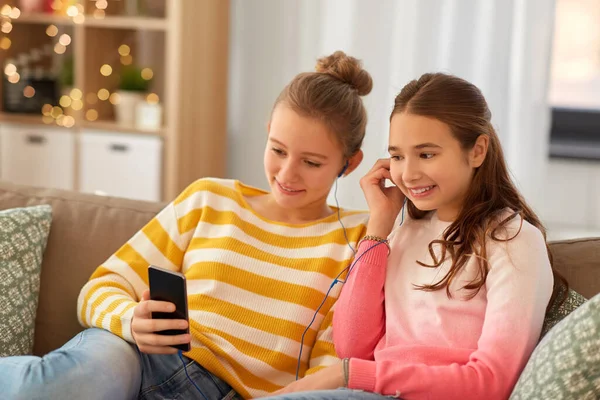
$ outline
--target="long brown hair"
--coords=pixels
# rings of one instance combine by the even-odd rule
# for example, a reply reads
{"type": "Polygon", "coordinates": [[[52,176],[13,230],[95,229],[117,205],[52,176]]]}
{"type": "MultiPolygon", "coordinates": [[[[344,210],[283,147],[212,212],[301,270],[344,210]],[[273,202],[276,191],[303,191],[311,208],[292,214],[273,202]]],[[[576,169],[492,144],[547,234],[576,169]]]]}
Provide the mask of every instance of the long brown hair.
{"type": "MultiPolygon", "coordinates": [[[[391,115],[404,112],[416,115],[434,118],[448,125],[464,151],[472,149],[480,135],[486,135],[489,139],[488,150],[484,161],[480,167],[476,169],[462,208],[457,218],[445,231],[441,240],[434,240],[429,245],[429,252],[433,260],[433,265],[428,265],[418,261],[420,265],[427,267],[439,267],[445,259],[448,252],[453,263],[447,274],[435,284],[417,286],[420,290],[433,291],[445,288],[449,297],[451,297],[450,285],[473,255],[477,258],[479,271],[477,278],[462,287],[470,291],[469,297],[474,297],[485,283],[489,269],[486,250],[486,242],[489,238],[499,241],[507,241],[519,234],[520,228],[514,236],[501,240],[497,234],[500,229],[505,228],[507,223],[518,217],[528,222],[540,230],[546,241],[546,231],[542,223],[520,194],[510,178],[499,139],[491,123],[491,114],[486,101],[480,90],[474,85],[458,77],[441,73],[427,74],[408,83],[395,98],[394,108],[391,115]],[[434,245],[441,245],[441,257],[437,257],[434,252],[434,245]],[[512,215],[502,218],[502,214],[508,208],[513,211],[512,215]]],[[[554,290],[549,306],[556,300],[559,292],[563,301],[568,287],[567,281],[552,267],[554,278],[554,290]]],[[[428,213],[418,209],[412,202],[407,201],[408,213],[414,219],[422,218],[428,213]]],[[[552,266],[552,255],[546,243],[549,260],[552,266]]]]}
{"type": "Polygon", "coordinates": [[[293,79],[282,91],[275,102],[273,110],[280,104],[284,104],[301,115],[318,119],[329,127],[343,147],[345,157],[349,158],[360,150],[366,132],[367,116],[361,97],[370,93],[373,84],[370,74],[362,68],[361,61],[340,51],[336,51],[332,54],[317,60],[316,72],[307,72],[296,75],[293,79]]]}

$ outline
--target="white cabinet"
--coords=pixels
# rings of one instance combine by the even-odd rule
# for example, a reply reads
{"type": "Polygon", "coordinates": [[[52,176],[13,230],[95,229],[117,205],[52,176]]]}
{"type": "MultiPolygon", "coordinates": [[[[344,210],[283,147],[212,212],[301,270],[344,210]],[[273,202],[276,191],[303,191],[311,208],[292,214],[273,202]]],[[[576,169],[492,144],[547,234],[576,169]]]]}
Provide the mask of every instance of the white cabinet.
{"type": "Polygon", "coordinates": [[[80,137],[79,168],[79,189],[84,192],[100,194],[152,201],[161,201],[162,138],[142,135],[112,134],[104,131],[83,131],[80,137]]]}
{"type": "Polygon", "coordinates": [[[74,179],[74,163],[75,143],[74,134],[68,129],[54,127],[1,124],[0,129],[0,172],[2,180],[19,184],[64,189],[73,189],[74,179]]]}

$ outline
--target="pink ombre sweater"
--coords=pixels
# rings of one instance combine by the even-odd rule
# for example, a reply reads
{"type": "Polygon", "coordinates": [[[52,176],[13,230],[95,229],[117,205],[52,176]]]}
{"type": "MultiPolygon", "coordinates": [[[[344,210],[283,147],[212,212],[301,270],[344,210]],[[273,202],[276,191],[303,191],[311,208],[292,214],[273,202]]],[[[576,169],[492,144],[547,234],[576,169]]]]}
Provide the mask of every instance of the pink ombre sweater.
{"type": "MultiPolygon", "coordinates": [[[[390,235],[391,254],[383,244],[373,248],[357,262],[348,279],[337,302],[334,318],[334,343],[340,358],[350,358],[349,387],[387,395],[395,395],[407,400],[414,399],[507,399],[539,338],[546,308],[552,293],[553,278],[543,236],[539,230],[524,220],[519,234],[509,242],[487,241],[487,257],[490,268],[485,284],[474,298],[465,300],[466,291],[459,289],[478,275],[475,259],[471,259],[451,287],[453,298],[448,298],[445,289],[433,292],[416,290],[414,285],[436,283],[448,270],[451,262],[447,259],[439,268],[427,268],[417,264],[417,260],[431,265],[432,259],[428,252],[428,244],[441,236],[450,223],[439,220],[434,212],[420,220],[409,219],[390,235]]],[[[522,219],[518,216],[508,224],[505,232],[496,236],[510,238],[518,231],[522,219]]],[[[357,258],[377,242],[363,241],[358,251],[357,258]]],[[[439,246],[435,246],[436,255],[440,255],[439,246]]]]}

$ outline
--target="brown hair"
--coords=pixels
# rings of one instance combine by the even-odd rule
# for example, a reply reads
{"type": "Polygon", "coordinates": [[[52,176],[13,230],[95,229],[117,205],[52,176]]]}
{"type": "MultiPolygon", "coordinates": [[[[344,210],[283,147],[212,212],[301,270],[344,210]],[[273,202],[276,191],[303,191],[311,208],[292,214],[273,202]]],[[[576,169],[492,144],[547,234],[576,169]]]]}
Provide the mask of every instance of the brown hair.
{"type": "Polygon", "coordinates": [[[360,150],[366,130],[367,116],[361,97],[369,93],[372,88],[372,80],[370,74],[363,69],[360,61],[347,55],[341,51],[337,51],[330,55],[317,60],[316,72],[300,73],[283,89],[275,102],[273,110],[280,104],[284,104],[301,115],[318,119],[328,126],[342,145],[344,150],[344,156],[348,158],[360,150]]]}
{"type": "MultiPolygon", "coordinates": [[[[471,291],[470,297],[474,297],[485,283],[489,269],[486,251],[486,242],[489,236],[492,240],[505,241],[513,239],[520,231],[524,220],[538,228],[546,241],[546,231],[539,219],[520,194],[510,178],[499,139],[491,123],[491,114],[486,101],[480,90],[474,85],[458,77],[441,73],[422,75],[419,79],[409,82],[396,97],[392,115],[404,112],[411,114],[434,118],[448,125],[464,150],[472,149],[480,135],[487,135],[489,139],[488,150],[484,161],[480,167],[475,170],[465,201],[457,219],[445,230],[442,240],[434,240],[429,245],[429,252],[432,257],[434,265],[427,265],[418,261],[421,266],[436,268],[440,266],[448,251],[452,260],[451,268],[445,276],[436,283],[429,285],[416,286],[421,290],[432,291],[446,288],[447,296],[451,296],[450,285],[464,267],[471,256],[478,257],[479,277],[462,287],[471,291]],[[497,232],[518,215],[521,219],[521,225],[515,235],[506,239],[498,239],[497,232]],[[441,258],[437,258],[433,250],[434,245],[441,245],[441,258]],[[509,216],[501,219],[501,214],[508,208],[514,212],[509,216]]],[[[554,290],[549,306],[555,301],[560,293],[563,301],[566,296],[568,285],[565,279],[553,269],[554,279],[554,290]]],[[[413,202],[407,201],[409,215],[416,219],[422,218],[428,213],[417,209],[413,202]]],[[[552,255],[546,243],[549,260],[552,265],[552,255]]]]}

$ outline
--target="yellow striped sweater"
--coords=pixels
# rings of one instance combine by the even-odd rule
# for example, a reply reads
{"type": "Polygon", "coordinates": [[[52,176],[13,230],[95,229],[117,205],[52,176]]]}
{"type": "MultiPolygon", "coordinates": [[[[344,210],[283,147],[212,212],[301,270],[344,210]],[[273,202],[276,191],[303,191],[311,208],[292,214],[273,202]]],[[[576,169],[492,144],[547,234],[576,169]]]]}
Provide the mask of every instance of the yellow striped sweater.
{"type": "MultiPolygon", "coordinates": [[[[152,264],[184,273],[187,279],[188,300],[192,350],[185,354],[227,382],[245,398],[261,396],[282,388],[294,380],[302,335],[325,296],[334,279],[352,260],[353,254],[347,243],[336,212],[321,220],[299,225],[292,225],[267,220],[254,212],[245,200],[245,196],[265,195],[263,191],[232,180],[202,179],[192,184],[94,272],[80,294],[78,302],[78,317],[83,326],[106,329],[133,343],[130,328],[133,310],[148,284],[147,267],[152,264]]],[[[336,284],[305,336],[300,369],[300,377],[338,361],[333,347],[331,331],[334,304],[341,290],[341,284],[336,284]]],[[[351,244],[354,248],[365,232],[368,215],[363,212],[339,210],[351,244]]]]}

